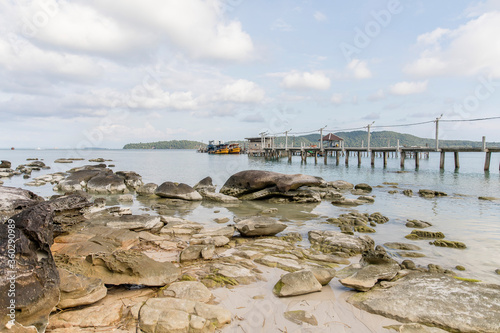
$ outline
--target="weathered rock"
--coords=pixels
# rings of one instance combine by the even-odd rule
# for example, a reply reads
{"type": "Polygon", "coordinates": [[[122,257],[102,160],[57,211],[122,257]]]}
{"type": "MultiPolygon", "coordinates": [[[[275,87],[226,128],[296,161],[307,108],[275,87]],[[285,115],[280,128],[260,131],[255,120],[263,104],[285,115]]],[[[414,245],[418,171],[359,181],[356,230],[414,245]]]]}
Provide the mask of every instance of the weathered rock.
{"type": "Polygon", "coordinates": [[[238,198],[220,193],[211,192],[204,189],[199,189],[201,190],[197,190],[202,196],[204,199],[217,202],[228,203],[237,203],[241,201],[238,198]]]}
{"type": "Polygon", "coordinates": [[[131,188],[135,190],[139,189],[143,184],[142,180],[142,176],[141,176],[135,172],[131,171],[119,171],[115,174],[119,177],[123,178],[126,186],[131,188]]]}
{"type": "Polygon", "coordinates": [[[273,289],[273,293],[277,296],[282,297],[300,295],[306,294],[314,292],[321,291],[322,286],[318,281],[312,272],[308,270],[303,270],[295,272],[286,274],[276,283],[273,289]]]}
{"type": "Polygon", "coordinates": [[[297,310],[295,311],[288,311],[284,313],[284,317],[294,323],[298,325],[302,325],[304,323],[311,324],[309,325],[317,326],[318,322],[315,316],[312,314],[303,310],[297,310]]]}
{"type": "Polygon", "coordinates": [[[210,244],[208,245],[192,245],[183,250],[180,254],[180,261],[182,262],[194,260],[202,258],[205,259],[212,259],[213,255],[214,255],[215,247],[215,246],[210,244]]]}
{"type": "Polygon", "coordinates": [[[104,194],[114,194],[127,193],[128,190],[123,178],[115,174],[111,171],[107,172],[102,172],[95,176],[90,179],[87,183],[87,190],[89,193],[104,194]]]}
{"type": "Polygon", "coordinates": [[[0,224],[0,244],[4,244],[0,248],[0,306],[3,310],[0,320],[0,327],[4,327],[7,321],[12,320],[6,314],[5,309],[12,305],[13,310],[7,310],[15,314],[15,320],[25,326],[34,325],[41,332],[45,330],[50,312],[59,301],[59,275],[50,248],[53,242],[52,221],[53,213],[49,204],[41,203],[35,206],[26,209],[20,213],[11,217],[6,223],[0,224]],[[11,304],[11,299],[15,299],[15,304],[11,304]],[[16,293],[11,297],[7,296],[11,293],[16,293]]]}
{"type": "Polygon", "coordinates": [[[123,203],[130,204],[134,201],[134,196],[130,194],[123,194],[119,196],[118,197],[118,201],[123,203]]]}
{"type": "Polygon", "coordinates": [[[348,301],[360,309],[394,319],[403,322],[410,322],[442,328],[447,331],[466,332],[497,332],[500,325],[500,320],[498,316],[500,312],[500,287],[496,285],[491,285],[461,281],[445,275],[428,273],[413,273],[395,282],[391,288],[374,290],[364,293],[359,293],[350,297],[348,301]],[[450,313],[459,314],[450,316],[450,313]]]}
{"type": "Polygon", "coordinates": [[[142,253],[130,250],[116,251],[112,253],[99,253],[88,255],[81,263],[81,273],[89,277],[96,277],[102,279],[105,284],[111,284],[115,285],[126,284],[132,284],[152,286],[163,286],[176,280],[180,275],[180,269],[171,263],[167,262],[160,263],[151,259],[142,253]]]}
{"type": "Polygon", "coordinates": [[[171,297],[188,300],[201,302],[206,303],[212,298],[212,294],[206,286],[200,282],[196,281],[182,281],[172,283],[167,289],[163,290],[163,296],[171,297]]]}
{"type": "Polygon", "coordinates": [[[343,265],[347,265],[351,262],[348,259],[341,257],[329,254],[319,254],[305,253],[306,257],[311,260],[319,261],[323,262],[339,264],[343,265]]]}
{"type": "Polygon", "coordinates": [[[98,175],[103,169],[82,169],[73,172],[64,180],[62,181],[54,187],[54,191],[68,192],[81,191],[85,189],[89,180],[94,177],[98,175]]]}
{"type": "Polygon", "coordinates": [[[335,271],[336,270],[327,268],[319,267],[308,268],[310,270],[321,285],[327,285],[335,276],[335,271]]]}
{"type": "Polygon", "coordinates": [[[222,218],[216,218],[215,217],[214,222],[221,224],[222,223],[226,223],[230,221],[230,219],[226,217],[222,218]]]}
{"type": "Polygon", "coordinates": [[[235,281],[240,284],[249,284],[257,281],[258,277],[256,273],[249,269],[241,266],[237,264],[227,264],[214,264],[213,268],[216,274],[230,279],[235,281]]]}
{"type": "Polygon", "coordinates": [[[309,231],[308,236],[313,247],[318,249],[323,252],[327,253],[336,252],[345,253],[352,256],[361,253],[374,247],[374,240],[367,236],[353,236],[334,231],[309,231]]]}
{"type": "Polygon", "coordinates": [[[99,278],[89,278],[82,275],[72,273],[64,269],[58,269],[60,280],[60,299],[57,307],[61,309],[69,308],[84,305],[92,304],[105,297],[107,293],[107,289],[99,278]]]}
{"type": "Polygon", "coordinates": [[[327,186],[332,187],[339,190],[344,190],[353,189],[354,187],[354,185],[353,184],[346,181],[340,180],[336,180],[338,181],[331,181],[327,183],[327,186]]]}
{"type": "Polygon", "coordinates": [[[54,163],[73,163],[73,160],[70,160],[65,158],[62,158],[54,160],[54,163]]]}
{"type": "Polygon", "coordinates": [[[419,189],[419,195],[426,198],[432,198],[438,196],[447,196],[447,194],[443,192],[432,190],[425,189],[421,189],[420,191],[419,189]]]}
{"type": "Polygon", "coordinates": [[[406,189],[402,192],[405,196],[412,197],[413,195],[413,191],[410,189],[406,189]]]}
{"type": "Polygon", "coordinates": [[[124,216],[106,218],[107,221],[106,226],[112,228],[123,229],[127,229],[133,231],[137,231],[150,230],[154,233],[159,231],[163,228],[163,224],[160,219],[160,216],[138,215],[122,215],[124,216]]]}
{"type": "Polygon", "coordinates": [[[230,239],[224,236],[212,236],[194,235],[192,239],[191,237],[190,244],[193,245],[207,245],[211,244],[215,246],[216,247],[220,247],[225,245],[229,243],[230,239]]]}
{"type": "Polygon", "coordinates": [[[284,224],[275,220],[275,219],[268,217],[253,217],[239,222],[235,224],[236,229],[244,236],[248,237],[261,236],[271,236],[276,234],[284,230],[287,226],[284,224]]]}
{"type": "Polygon", "coordinates": [[[342,206],[357,206],[362,205],[367,203],[367,201],[356,199],[341,197],[342,198],[337,198],[331,201],[331,202],[333,205],[342,206]]]}
{"type": "Polygon", "coordinates": [[[289,258],[284,258],[270,255],[267,255],[255,260],[255,262],[271,267],[277,267],[284,270],[291,272],[297,271],[303,269],[303,267],[297,260],[289,258]]]}
{"type": "Polygon", "coordinates": [[[290,175],[267,171],[253,170],[247,170],[236,173],[229,178],[219,192],[236,197],[268,188],[274,188],[275,186],[277,192],[284,193],[291,190],[295,190],[302,186],[317,186],[325,184],[324,180],[318,177],[303,175],[302,174],[290,175]]]}
{"type": "Polygon", "coordinates": [[[463,243],[458,241],[453,241],[441,239],[430,242],[431,245],[433,245],[441,247],[447,247],[452,248],[465,249],[466,247],[467,246],[463,243]]]}
{"type": "Polygon", "coordinates": [[[92,206],[87,197],[84,194],[78,193],[59,197],[48,202],[54,212],[53,227],[54,237],[68,232],[71,228],[73,226],[86,220],[84,215],[85,211],[85,208],[92,206]]]}
{"type": "Polygon", "coordinates": [[[15,213],[19,212],[24,209],[38,204],[44,200],[43,198],[37,195],[30,191],[18,188],[2,186],[0,189],[0,211],[4,211],[10,213],[15,213]]]}
{"type": "Polygon", "coordinates": [[[372,191],[372,187],[369,185],[365,183],[361,183],[356,185],[353,187],[357,190],[361,190],[365,192],[369,192],[368,193],[372,191]]]}
{"type": "Polygon", "coordinates": [[[141,196],[153,195],[158,187],[158,185],[153,183],[148,183],[139,187],[136,191],[137,194],[141,196]]]}
{"type": "Polygon", "coordinates": [[[319,193],[315,191],[311,190],[307,188],[301,188],[297,190],[293,190],[285,192],[280,192],[276,186],[267,188],[257,191],[239,196],[239,199],[244,200],[257,200],[273,198],[279,199],[285,202],[308,203],[321,202],[321,197],[319,193]]]}
{"type": "Polygon", "coordinates": [[[0,163],[1,161],[0,166],[0,168],[4,168],[8,169],[11,168],[11,162],[6,160],[1,160],[0,163]]]}
{"type": "Polygon", "coordinates": [[[397,250],[401,250],[418,251],[422,249],[418,246],[412,244],[402,243],[392,242],[388,242],[383,245],[389,248],[397,250]]]}
{"type": "Polygon", "coordinates": [[[191,235],[195,234],[199,232],[203,229],[202,225],[196,222],[192,222],[184,219],[166,216],[162,215],[161,217],[161,221],[166,224],[160,231],[161,234],[167,234],[171,236],[182,236],[191,235]]]}
{"type": "Polygon", "coordinates": [[[388,256],[382,248],[378,247],[375,251],[371,250],[364,252],[361,261],[362,268],[352,275],[346,278],[339,280],[340,283],[347,287],[362,291],[370,290],[379,280],[390,280],[394,278],[400,269],[399,264],[388,256]]]}
{"type": "Polygon", "coordinates": [[[205,228],[195,235],[192,237],[198,237],[203,238],[209,236],[209,237],[222,236],[229,238],[233,237],[235,230],[234,226],[224,226],[226,227],[206,228],[205,228]]]}
{"type": "Polygon", "coordinates": [[[413,228],[419,228],[421,229],[426,228],[432,226],[432,224],[428,222],[420,220],[407,220],[406,227],[413,228]]]}
{"type": "Polygon", "coordinates": [[[155,194],[161,197],[168,198],[180,199],[184,200],[195,201],[202,200],[202,196],[195,190],[190,186],[186,184],[182,183],[164,182],[156,189],[155,194]]]}
{"type": "Polygon", "coordinates": [[[437,232],[418,230],[413,230],[410,234],[405,236],[405,238],[410,239],[440,239],[445,238],[445,235],[441,232],[437,232]]]}
{"type": "Polygon", "coordinates": [[[227,310],[219,306],[206,304],[199,302],[169,298],[151,298],[141,307],[139,317],[140,319],[139,326],[142,331],[148,333],[186,332],[188,332],[190,327],[195,328],[202,332],[208,331],[208,326],[212,324],[218,327],[231,322],[231,313],[227,310]],[[207,321],[197,320],[199,316],[207,321]],[[189,318],[191,314],[191,322],[189,318]]]}
{"type": "Polygon", "coordinates": [[[205,178],[201,180],[193,187],[195,190],[200,192],[200,191],[212,193],[215,192],[216,187],[217,186],[213,185],[212,178],[210,177],[205,177],[205,178]]]}

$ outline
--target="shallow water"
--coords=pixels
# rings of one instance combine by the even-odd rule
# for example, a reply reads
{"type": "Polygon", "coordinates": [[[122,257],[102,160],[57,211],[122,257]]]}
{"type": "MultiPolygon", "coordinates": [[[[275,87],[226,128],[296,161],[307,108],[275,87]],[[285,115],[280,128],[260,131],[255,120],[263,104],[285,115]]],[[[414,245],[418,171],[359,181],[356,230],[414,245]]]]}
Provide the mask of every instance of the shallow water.
{"type": "MultiPolygon", "coordinates": [[[[378,211],[391,219],[388,223],[376,226],[376,234],[370,234],[378,245],[387,242],[405,242],[419,245],[426,257],[411,259],[422,266],[430,263],[439,264],[445,268],[452,269],[457,265],[465,266],[467,270],[459,275],[491,282],[500,283],[500,276],[493,272],[500,267],[500,259],[497,255],[500,251],[500,201],[488,201],[478,200],[478,196],[490,196],[500,198],[500,175],[498,169],[500,154],[493,154],[490,173],[484,173],[484,153],[461,153],[460,158],[461,170],[454,172],[453,154],[447,154],[445,171],[439,171],[439,154],[431,154],[429,159],[421,159],[418,172],[414,167],[414,160],[407,158],[405,172],[400,174],[399,159],[389,157],[387,169],[382,167],[382,159],[376,158],[375,167],[371,168],[369,158],[363,157],[361,168],[357,166],[357,157],[350,157],[351,166],[345,167],[343,157],[339,166],[335,165],[335,158],[329,157],[327,166],[319,158],[317,166],[310,157],[307,164],[300,164],[300,157],[294,157],[292,163],[287,163],[286,157],[279,161],[270,161],[263,158],[240,155],[208,155],[189,150],[28,150],[0,150],[0,159],[11,161],[14,167],[26,162],[26,158],[35,157],[43,160],[52,169],[33,172],[32,177],[48,173],[67,170],[73,167],[90,163],[86,161],[76,161],[71,164],[57,164],[52,162],[58,158],[81,157],[87,159],[101,157],[112,160],[114,170],[132,170],[141,174],[145,183],[152,182],[159,184],[165,181],[182,182],[193,185],[206,176],[211,176],[219,187],[234,173],[248,169],[267,170],[291,174],[300,173],[319,176],[328,181],[342,179],[355,184],[361,182],[380,187],[374,189],[375,203],[356,207],[356,211],[371,213],[378,211]],[[429,245],[427,240],[409,241],[403,237],[413,230],[405,227],[406,219],[418,219],[428,221],[434,225],[426,230],[441,231],[446,235],[446,239],[464,242],[468,247],[464,250],[441,248],[429,245]],[[432,199],[421,198],[417,195],[406,197],[400,193],[388,194],[390,190],[412,189],[414,193],[423,188],[447,192],[449,196],[432,199]],[[383,182],[399,183],[396,189],[383,182]]],[[[208,203],[195,203],[172,210],[172,214],[205,224],[214,224],[214,217],[246,217],[269,207],[278,207],[276,217],[288,220],[288,231],[299,231],[307,240],[307,231],[314,229],[328,229],[337,230],[336,226],[325,223],[328,217],[335,217],[352,209],[333,206],[328,200],[317,204],[271,204],[264,202],[245,202],[239,206],[208,203]]],[[[35,193],[45,196],[54,194],[51,184],[40,187],[29,187],[35,193]]],[[[18,176],[11,179],[3,179],[6,186],[23,186],[27,181],[18,176]]],[[[131,207],[135,213],[144,213],[143,209],[149,202],[135,201],[131,207]]]]}

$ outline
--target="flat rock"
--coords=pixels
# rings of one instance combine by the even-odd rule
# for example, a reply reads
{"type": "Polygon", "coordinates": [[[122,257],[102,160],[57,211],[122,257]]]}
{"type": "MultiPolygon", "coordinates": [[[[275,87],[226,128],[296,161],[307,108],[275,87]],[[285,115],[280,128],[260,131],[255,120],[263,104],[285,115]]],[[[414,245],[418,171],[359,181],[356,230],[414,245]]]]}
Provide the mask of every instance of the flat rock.
{"type": "Polygon", "coordinates": [[[306,311],[302,310],[297,310],[293,311],[288,311],[284,313],[284,317],[294,323],[298,325],[303,325],[301,324],[306,323],[310,325],[317,326],[318,322],[315,316],[312,314],[306,311]]]}
{"type": "Polygon", "coordinates": [[[122,229],[127,229],[133,231],[138,231],[151,230],[152,232],[156,232],[160,231],[163,227],[163,222],[161,222],[160,216],[138,215],[123,215],[119,217],[110,217],[106,218],[107,221],[106,226],[111,228],[122,229]]]}
{"type": "Polygon", "coordinates": [[[226,203],[239,203],[240,201],[238,198],[220,193],[210,192],[205,189],[198,190],[198,191],[202,196],[205,199],[210,201],[226,203]]]}
{"type": "Polygon", "coordinates": [[[14,213],[18,212],[27,207],[33,206],[39,203],[44,201],[44,199],[30,191],[18,188],[3,186],[0,189],[0,211],[12,212],[14,213]]]}
{"type": "Polygon", "coordinates": [[[378,289],[356,294],[349,298],[348,302],[363,310],[403,322],[409,322],[441,328],[447,331],[468,332],[497,332],[500,325],[500,286],[461,281],[445,275],[433,273],[413,273],[397,281],[389,289],[378,289]]]}
{"type": "Polygon", "coordinates": [[[163,296],[178,298],[188,300],[201,302],[206,303],[212,298],[212,294],[206,286],[200,282],[196,281],[182,281],[180,282],[175,282],[169,285],[167,289],[163,290],[163,296]]]}
{"type": "Polygon", "coordinates": [[[213,267],[216,270],[217,274],[236,280],[239,284],[249,284],[257,281],[258,277],[256,273],[249,269],[241,266],[237,264],[229,264],[223,263],[225,264],[214,264],[213,267]]]}
{"type": "Polygon", "coordinates": [[[308,270],[303,270],[295,272],[286,274],[276,283],[273,289],[273,293],[277,296],[281,297],[301,295],[319,291],[321,291],[322,287],[312,272],[308,270]]]}
{"type": "Polygon", "coordinates": [[[190,186],[186,184],[182,183],[164,182],[156,189],[155,194],[160,197],[178,199],[186,200],[191,201],[197,201],[202,200],[202,196],[195,190],[190,186]]]}
{"type": "Polygon", "coordinates": [[[443,192],[432,190],[424,189],[422,189],[418,191],[419,195],[426,198],[430,198],[443,196],[447,196],[447,194],[443,192]]]}
{"type": "Polygon", "coordinates": [[[371,289],[379,280],[390,280],[394,278],[400,269],[400,267],[396,262],[395,264],[375,265],[368,265],[362,268],[353,275],[343,279],[339,280],[341,284],[347,287],[361,291],[367,291],[371,289]]]}
{"type": "Polygon", "coordinates": [[[167,262],[160,263],[151,259],[142,253],[130,250],[125,250],[121,251],[116,251],[112,253],[99,253],[88,255],[81,263],[81,273],[89,277],[96,277],[102,279],[105,284],[119,285],[122,284],[131,284],[151,286],[163,286],[176,280],[180,275],[180,269],[171,263],[167,262]]]}
{"type": "Polygon", "coordinates": [[[61,292],[60,295],[60,299],[57,307],[62,309],[92,304],[100,300],[105,297],[107,293],[107,289],[99,278],[89,278],[83,275],[75,274],[64,269],[59,268],[58,270],[61,282],[59,287],[61,292]]]}
{"type": "Polygon", "coordinates": [[[338,252],[345,253],[352,256],[353,255],[359,254],[374,247],[374,240],[367,236],[358,236],[348,235],[340,232],[332,231],[309,231],[308,236],[309,236],[309,240],[314,248],[316,248],[325,253],[338,252]]]}
{"type": "Polygon", "coordinates": [[[284,230],[287,226],[283,223],[279,222],[272,218],[268,217],[253,217],[239,222],[235,224],[236,229],[244,236],[248,237],[261,236],[272,236],[284,230]]]}
{"type": "Polygon", "coordinates": [[[283,258],[270,255],[266,255],[261,258],[254,260],[258,263],[271,267],[277,267],[287,271],[291,271],[292,272],[297,271],[303,269],[303,266],[296,260],[287,258],[283,258]]]}
{"type": "Polygon", "coordinates": [[[180,261],[182,262],[194,260],[203,258],[204,259],[212,259],[213,256],[215,252],[215,246],[210,244],[208,245],[191,245],[184,249],[180,254],[180,261]]]}
{"type": "Polygon", "coordinates": [[[327,186],[330,187],[332,187],[339,190],[347,190],[355,188],[353,184],[346,181],[340,180],[336,180],[338,181],[333,181],[327,182],[327,186]]]}
{"type": "Polygon", "coordinates": [[[401,250],[418,251],[422,249],[418,246],[413,244],[404,243],[392,242],[388,242],[383,245],[387,247],[388,248],[397,250],[401,250]]]}

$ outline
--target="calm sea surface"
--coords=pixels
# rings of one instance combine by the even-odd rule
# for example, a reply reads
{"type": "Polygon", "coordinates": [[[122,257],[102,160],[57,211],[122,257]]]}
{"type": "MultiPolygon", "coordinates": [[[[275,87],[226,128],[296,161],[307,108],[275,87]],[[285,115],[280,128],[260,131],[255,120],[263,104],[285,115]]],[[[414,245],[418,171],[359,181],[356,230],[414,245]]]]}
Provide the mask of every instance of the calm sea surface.
{"type": "MultiPolygon", "coordinates": [[[[335,158],[329,157],[327,166],[321,158],[315,166],[313,158],[309,158],[307,164],[300,164],[300,157],[295,157],[290,164],[285,157],[280,161],[267,161],[263,158],[240,155],[215,155],[201,154],[190,150],[0,150],[0,159],[11,161],[14,169],[19,164],[27,163],[26,158],[40,158],[52,169],[33,172],[32,177],[48,173],[67,170],[80,165],[89,164],[88,159],[100,157],[112,160],[114,170],[135,171],[142,175],[144,183],[153,182],[159,184],[165,181],[183,182],[192,185],[209,175],[220,188],[229,177],[238,171],[252,169],[273,171],[290,174],[300,173],[319,176],[328,181],[342,179],[355,184],[361,182],[380,187],[374,188],[375,203],[356,207],[356,211],[372,213],[377,211],[390,218],[388,223],[376,227],[377,232],[370,235],[378,245],[387,242],[406,242],[420,246],[426,257],[413,259],[418,265],[437,264],[452,270],[457,265],[463,265],[467,270],[459,275],[489,282],[500,283],[500,275],[495,274],[495,269],[500,269],[500,200],[492,201],[479,200],[478,196],[488,196],[500,198],[500,177],[499,170],[500,154],[493,154],[490,173],[484,173],[484,153],[460,153],[460,171],[454,172],[453,154],[447,154],[445,171],[439,171],[439,154],[431,154],[429,159],[421,159],[419,171],[414,169],[414,159],[406,159],[405,173],[400,173],[399,158],[389,158],[388,167],[383,169],[381,157],[376,159],[374,169],[370,165],[370,158],[363,158],[361,167],[357,167],[357,157],[350,157],[351,166],[345,167],[343,157],[339,166],[335,166],[335,158]],[[404,225],[407,219],[418,219],[428,221],[434,225],[426,230],[441,231],[446,235],[446,239],[464,242],[468,247],[464,250],[441,248],[430,245],[427,240],[409,241],[403,237],[412,231],[404,225]],[[446,192],[449,196],[432,199],[421,198],[417,195],[406,197],[400,193],[388,194],[392,190],[400,191],[411,188],[415,194],[420,189],[432,189],[446,192]],[[72,164],[61,164],[53,163],[56,158],[83,157],[86,161],[77,161],[72,164]],[[393,188],[383,182],[398,183],[398,188],[393,188]]],[[[263,202],[245,202],[238,206],[217,206],[212,203],[194,203],[182,208],[172,210],[172,214],[208,225],[215,224],[212,219],[219,217],[248,216],[268,207],[278,207],[277,217],[287,219],[288,231],[299,231],[307,241],[307,231],[314,229],[327,229],[338,230],[335,226],[325,223],[327,217],[335,217],[352,209],[333,206],[328,200],[317,204],[270,204],[263,202]]],[[[40,195],[47,197],[53,194],[52,185],[37,187],[28,187],[24,185],[27,181],[18,175],[10,179],[2,179],[5,186],[13,186],[26,188],[40,195]]],[[[135,213],[144,213],[143,208],[151,203],[137,200],[131,207],[135,213]]]]}

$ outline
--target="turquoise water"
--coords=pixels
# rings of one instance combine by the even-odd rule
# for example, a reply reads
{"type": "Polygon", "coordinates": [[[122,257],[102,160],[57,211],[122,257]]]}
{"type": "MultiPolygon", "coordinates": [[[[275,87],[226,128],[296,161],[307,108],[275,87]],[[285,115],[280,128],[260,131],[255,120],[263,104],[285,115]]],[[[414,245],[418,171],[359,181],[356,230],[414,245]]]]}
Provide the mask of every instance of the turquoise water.
{"type": "MultiPolygon", "coordinates": [[[[189,150],[85,150],[81,151],[63,150],[0,150],[0,159],[11,161],[14,167],[25,162],[28,157],[42,158],[51,169],[33,173],[33,177],[47,173],[67,170],[73,167],[90,163],[86,161],[77,161],[72,164],[54,164],[56,158],[82,157],[86,159],[101,157],[112,160],[114,170],[132,170],[141,174],[145,183],[152,182],[159,184],[165,181],[182,182],[193,185],[206,176],[211,176],[219,187],[233,174],[242,170],[253,169],[274,171],[291,174],[300,173],[319,176],[328,181],[342,179],[355,184],[363,182],[377,187],[372,194],[377,197],[374,204],[356,207],[356,211],[372,213],[378,211],[390,218],[388,223],[376,226],[377,232],[369,235],[379,244],[390,241],[413,243],[421,247],[426,258],[411,259],[422,266],[433,262],[451,270],[457,265],[464,265],[467,270],[459,275],[491,282],[500,283],[500,276],[493,272],[500,267],[500,201],[479,201],[478,196],[490,196],[500,198],[500,177],[499,170],[500,154],[493,154],[490,173],[484,173],[484,153],[460,153],[460,169],[455,173],[452,153],[447,154],[445,170],[439,171],[439,154],[431,154],[429,159],[421,159],[419,171],[415,170],[414,160],[407,158],[404,173],[400,173],[400,159],[389,157],[387,169],[382,167],[382,159],[376,158],[375,167],[371,168],[369,158],[363,157],[361,168],[357,166],[357,157],[350,157],[351,166],[346,167],[342,157],[339,166],[335,165],[335,158],[328,158],[328,164],[324,165],[321,158],[315,166],[313,158],[309,158],[307,164],[300,164],[300,157],[294,157],[290,164],[285,157],[279,161],[270,161],[263,158],[243,155],[208,155],[189,150]],[[403,237],[412,230],[405,227],[406,219],[419,219],[431,222],[433,226],[426,230],[441,231],[446,235],[446,239],[464,242],[468,247],[464,250],[441,248],[429,245],[427,241],[408,241],[403,237]],[[449,196],[432,199],[421,198],[417,195],[406,197],[400,193],[388,194],[390,190],[412,189],[414,193],[423,188],[447,192],[449,196]],[[399,183],[398,188],[392,188],[383,182],[399,183]]],[[[311,229],[338,229],[334,226],[325,223],[327,217],[335,217],[352,209],[335,207],[327,200],[319,204],[295,205],[273,205],[263,202],[246,202],[238,206],[215,206],[211,202],[195,203],[184,208],[172,210],[172,214],[205,224],[214,224],[213,217],[249,216],[267,207],[278,207],[277,217],[287,219],[289,226],[287,231],[299,231],[304,237],[311,229]]],[[[11,179],[3,179],[5,186],[16,186],[27,188],[40,195],[47,196],[54,194],[51,184],[40,187],[28,187],[24,185],[27,181],[18,176],[11,179]]],[[[142,208],[150,203],[137,201],[131,208],[138,213],[143,213],[142,208]]]]}

